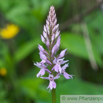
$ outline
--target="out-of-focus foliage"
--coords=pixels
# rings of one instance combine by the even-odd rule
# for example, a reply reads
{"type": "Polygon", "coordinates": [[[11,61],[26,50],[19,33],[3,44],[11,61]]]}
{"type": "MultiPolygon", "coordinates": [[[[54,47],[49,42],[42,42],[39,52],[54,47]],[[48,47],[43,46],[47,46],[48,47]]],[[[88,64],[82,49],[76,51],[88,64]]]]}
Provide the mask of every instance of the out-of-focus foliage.
{"type": "Polygon", "coordinates": [[[61,39],[61,50],[67,47],[68,53],[65,59],[69,59],[69,63],[70,67],[67,69],[67,73],[75,75],[73,80],[66,80],[62,77],[56,81],[57,85],[56,93],[57,97],[57,103],[61,102],[60,101],[60,95],[73,95],[77,94],[82,95],[82,94],[87,95],[98,95],[102,94],[103,90],[103,51],[103,10],[100,8],[102,3],[100,5],[98,0],[0,0],[0,103],[51,103],[51,92],[46,89],[48,85],[49,81],[43,80],[41,78],[37,78],[36,75],[39,71],[39,68],[36,68],[33,64],[33,62],[40,61],[38,47],[38,43],[43,45],[40,39],[40,34],[42,34],[43,29],[43,25],[44,25],[47,17],[50,6],[54,4],[56,11],[57,15],[58,23],[60,23],[61,39]],[[2,34],[4,35],[2,31],[7,29],[5,28],[9,24],[17,26],[20,30],[16,31],[11,27],[9,27],[9,32],[7,31],[5,36],[6,40],[2,38],[2,34]],[[88,35],[83,32],[82,22],[84,22],[87,29],[88,35]],[[85,16],[77,18],[76,17],[81,14],[85,14],[85,16]],[[68,25],[64,25],[67,21],[68,25]]]}

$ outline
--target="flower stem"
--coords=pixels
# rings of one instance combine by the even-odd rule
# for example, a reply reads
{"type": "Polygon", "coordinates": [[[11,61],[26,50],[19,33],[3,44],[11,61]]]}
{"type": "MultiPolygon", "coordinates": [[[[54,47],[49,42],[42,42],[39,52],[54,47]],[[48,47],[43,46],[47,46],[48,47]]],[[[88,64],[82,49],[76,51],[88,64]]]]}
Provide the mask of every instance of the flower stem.
{"type": "Polygon", "coordinates": [[[52,89],[52,103],[56,103],[56,94],[55,89],[52,89]]]}

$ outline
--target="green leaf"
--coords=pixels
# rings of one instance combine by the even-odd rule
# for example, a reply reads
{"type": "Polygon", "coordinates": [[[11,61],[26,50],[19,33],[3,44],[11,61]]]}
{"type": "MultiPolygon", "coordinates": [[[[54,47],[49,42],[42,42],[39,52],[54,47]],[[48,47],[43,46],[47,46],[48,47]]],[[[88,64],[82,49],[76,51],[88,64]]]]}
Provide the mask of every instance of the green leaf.
{"type": "MultiPolygon", "coordinates": [[[[57,83],[56,90],[56,99],[57,103],[60,103],[60,95],[102,95],[103,91],[103,86],[99,85],[99,89],[97,85],[92,83],[77,79],[71,79],[64,82],[65,81],[63,81],[59,83],[57,83]]],[[[53,95],[50,95],[52,91],[50,91],[46,97],[40,97],[41,93],[38,97],[39,97],[37,101],[39,101],[36,103],[51,103],[52,98],[50,97],[53,95]],[[41,101],[45,101],[46,102],[41,102],[41,101]]]]}
{"type": "Polygon", "coordinates": [[[7,12],[5,16],[6,16],[7,19],[17,24],[18,24],[23,27],[27,27],[28,23],[28,18],[27,14],[29,13],[29,7],[26,5],[18,5],[16,6],[12,9],[11,9],[7,12]]]}
{"type": "Polygon", "coordinates": [[[97,49],[100,54],[102,55],[103,53],[103,36],[101,35],[94,35],[93,37],[94,41],[94,45],[95,43],[96,45],[95,44],[96,48],[99,48],[97,49]]]}
{"type": "Polygon", "coordinates": [[[25,58],[31,53],[35,50],[40,42],[40,39],[37,38],[37,39],[32,40],[28,42],[23,45],[16,51],[14,55],[14,59],[16,63],[24,59],[25,58]]]}
{"type": "Polygon", "coordinates": [[[102,20],[103,16],[103,15],[101,11],[98,11],[92,14],[87,17],[86,18],[87,25],[89,33],[94,45],[98,51],[102,56],[103,53],[103,31],[102,27],[103,23],[103,18],[102,20]]]}
{"type": "Polygon", "coordinates": [[[100,86],[100,84],[98,89],[98,86],[95,84],[91,84],[93,83],[86,82],[82,80],[76,79],[72,79],[74,80],[68,80],[65,82],[58,84],[57,88],[56,92],[57,90],[57,101],[60,101],[60,95],[100,95],[101,94],[102,95],[103,90],[103,86],[100,86]]]}
{"type": "MultiPolygon", "coordinates": [[[[28,97],[33,98],[31,99],[35,99],[38,98],[37,94],[40,87],[40,83],[41,85],[43,81],[45,81],[40,78],[24,78],[19,81],[20,87],[20,88],[22,91],[22,93],[28,97]]],[[[41,90],[41,92],[42,92],[42,91],[41,90]]]]}
{"type": "Polygon", "coordinates": [[[81,37],[81,36],[68,33],[62,33],[61,36],[62,34],[61,41],[62,45],[60,46],[63,48],[67,48],[69,52],[75,55],[82,57],[82,58],[86,58],[87,60],[88,56],[85,44],[83,37],[81,37]]]}
{"type": "MultiPolygon", "coordinates": [[[[61,38],[62,43],[61,47],[64,48],[68,48],[68,51],[72,54],[80,57],[85,59],[89,59],[89,58],[85,44],[84,39],[82,36],[78,35],[76,35],[68,33],[62,33],[62,40],[61,38]]],[[[92,44],[92,48],[94,57],[97,63],[101,66],[103,66],[102,61],[102,60],[101,56],[94,44],[91,42],[92,44]]]]}
{"type": "Polygon", "coordinates": [[[12,3],[12,1],[4,0],[5,1],[1,0],[0,1],[0,8],[3,12],[7,12],[10,7],[12,3]]]}

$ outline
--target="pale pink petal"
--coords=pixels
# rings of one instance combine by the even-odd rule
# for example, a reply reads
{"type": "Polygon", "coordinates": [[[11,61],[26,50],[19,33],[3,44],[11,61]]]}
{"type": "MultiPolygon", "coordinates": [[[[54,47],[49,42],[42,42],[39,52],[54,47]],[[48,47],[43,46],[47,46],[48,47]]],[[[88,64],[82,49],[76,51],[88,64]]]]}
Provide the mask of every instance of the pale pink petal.
{"type": "Polygon", "coordinates": [[[57,72],[59,71],[60,66],[58,65],[56,65],[51,69],[54,70],[57,72]]]}
{"type": "Polygon", "coordinates": [[[67,49],[66,49],[62,51],[61,52],[58,58],[60,58],[64,57],[65,53],[67,49]]]}
{"type": "Polygon", "coordinates": [[[58,75],[54,77],[54,80],[59,78],[61,76],[58,75]]]}
{"type": "Polygon", "coordinates": [[[49,81],[49,77],[40,77],[43,79],[48,79],[49,81]]]}
{"type": "Polygon", "coordinates": [[[43,32],[43,35],[46,39],[47,35],[47,34],[44,30],[43,32]]]}
{"type": "Polygon", "coordinates": [[[50,82],[47,88],[47,89],[50,88],[50,82]]]}
{"type": "Polygon", "coordinates": [[[41,69],[37,75],[38,78],[41,74],[42,77],[45,73],[45,69],[41,69]]]}
{"type": "Polygon", "coordinates": [[[56,88],[56,84],[53,80],[52,82],[52,85],[54,89],[56,88]]]}
{"type": "Polygon", "coordinates": [[[43,43],[45,43],[45,39],[41,34],[41,39],[43,43]]]}
{"type": "Polygon", "coordinates": [[[52,72],[48,69],[44,69],[49,73],[50,73],[52,72]]]}
{"type": "Polygon", "coordinates": [[[53,88],[53,81],[50,81],[50,85],[49,86],[52,91],[53,88]]]}
{"type": "Polygon", "coordinates": [[[55,55],[58,50],[60,45],[60,35],[57,39],[57,41],[53,48],[52,49],[52,56],[54,53],[55,55]]]}
{"type": "Polygon", "coordinates": [[[64,71],[68,66],[68,64],[65,64],[62,68],[64,71]]]}
{"type": "Polygon", "coordinates": [[[62,69],[60,65],[59,66],[59,71],[61,74],[62,70],[62,69]]]}
{"type": "Polygon", "coordinates": [[[41,60],[47,60],[47,57],[41,52],[39,53],[40,55],[41,60]]]}
{"type": "Polygon", "coordinates": [[[65,72],[63,74],[66,79],[70,79],[69,74],[65,72]]]}
{"type": "Polygon", "coordinates": [[[56,38],[59,36],[60,32],[61,31],[57,31],[55,35],[55,39],[56,38]]]}
{"type": "Polygon", "coordinates": [[[44,61],[43,59],[40,63],[42,64],[46,63],[45,59],[44,61]]]}
{"type": "Polygon", "coordinates": [[[56,18],[53,24],[54,25],[56,25],[57,21],[57,20],[56,18]]]}
{"type": "Polygon", "coordinates": [[[44,31],[47,32],[46,27],[44,24],[44,31]]]}
{"type": "Polygon", "coordinates": [[[56,83],[54,81],[50,81],[49,86],[48,85],[47,90],[49,87],[51,91],[54,87],[55,90],[56,86],[56,83]]]}
{"type": "Polygon", "coordinates": [[[41,63],[37,63],[39,62],[33,64],[39,68],[41,68],[41,63]]]}
{"type": "Polygon", "coordinates": [[[45,68],[41,69],[41,75],[42,77],[45,73],[45,69],[43,69],[45,68]]]}
{"type": "Polygon", "coordinates": [[[49,44],[49,39],[47,39],[46,44],[46,45],[49,49],[50,42],[49,44]]]}
{"type": "Polygon", "coordinates": [[[47,20],[46,19],[46,24],[49,25],[49,21],[47,20]]]}
{"type": "Polygon", "coordinates": [[[64,64],[70,60],[64,60],[66,61],[62,61],[61,64],[64,64]]]}
{"type": "Polygon", "coordinates": [[[41,45],[39,45],[38,43],[38,47],[39,51],[42,51],[43,53],[44,49],[41,45]]]}
{"type": "Polygon", "coordinates": [[[51,38],[52,43],[53,42],[55,38],[55,34],[53,34],[51,38]]]}
{"type": "Polygon", "coordinates": [[[66,79],[73,79],[72,75],[67,74],[69,73],[64,72],[63,74],[66,79]]]}
{"type": "Polygon", "coordinates": [[[53,64],[48,60],[46,60],[47,63],[51,65],[53,64]]]}
{"type": "Polygon", "coordinates": [[[55,59],[53,61],[54,64],[56,64],[57,60],[55,56],[55,59]]]}
{"type": "Polygon", "coordinates": [[[42,46],[38,44],[38,48],[40,52],[42,52],[46,54],[48,54],[42,46]]]}
{"type": "Polygon", "coordinates": [[[52,18],[52,21],[55,21],[56,17],[56,13],[52,18]]]}
{"type": "Polygon", "coordinates": [[[57,29],[58,31],[59,25],[58,23],[55,27],[54,25],[53,32],[54,34],[56,31],[57,29]]]}

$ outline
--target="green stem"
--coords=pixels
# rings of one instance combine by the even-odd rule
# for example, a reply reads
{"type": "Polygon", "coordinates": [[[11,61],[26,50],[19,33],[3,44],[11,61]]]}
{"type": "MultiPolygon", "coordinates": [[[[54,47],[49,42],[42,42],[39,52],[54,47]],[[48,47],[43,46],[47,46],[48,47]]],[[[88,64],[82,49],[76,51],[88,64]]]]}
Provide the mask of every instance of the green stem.
{"type": "Polygon", "coordinates": [[[56,103],[56,94],[55,89],[52,89],[52,103],[56,103]]]}

